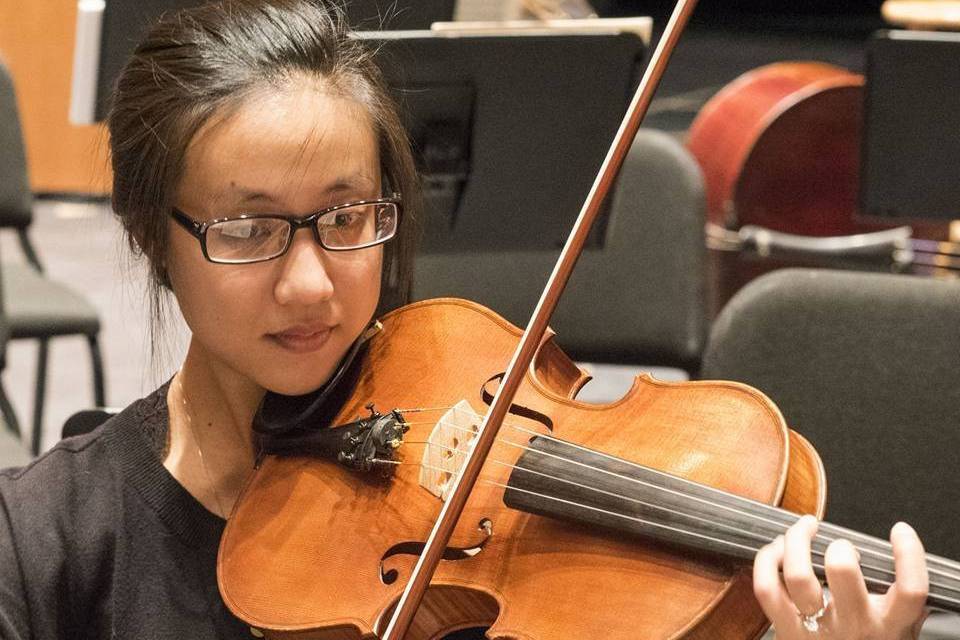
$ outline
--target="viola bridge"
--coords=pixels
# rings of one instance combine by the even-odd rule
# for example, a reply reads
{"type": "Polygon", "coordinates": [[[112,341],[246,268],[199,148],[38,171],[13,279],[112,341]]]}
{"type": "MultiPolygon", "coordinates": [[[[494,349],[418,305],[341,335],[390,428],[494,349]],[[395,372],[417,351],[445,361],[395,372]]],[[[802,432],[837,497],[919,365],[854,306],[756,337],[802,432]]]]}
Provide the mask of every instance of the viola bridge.
{"type": "Polygon", "coordinates": [[[453,480],[459,472],[467,455],[474,444],[482,419],[466,400],[462,400],[443,414],[431,431],[422,454],[419,479],[420,485],[435,496],[445,501],[453,484],[453,480]]]}

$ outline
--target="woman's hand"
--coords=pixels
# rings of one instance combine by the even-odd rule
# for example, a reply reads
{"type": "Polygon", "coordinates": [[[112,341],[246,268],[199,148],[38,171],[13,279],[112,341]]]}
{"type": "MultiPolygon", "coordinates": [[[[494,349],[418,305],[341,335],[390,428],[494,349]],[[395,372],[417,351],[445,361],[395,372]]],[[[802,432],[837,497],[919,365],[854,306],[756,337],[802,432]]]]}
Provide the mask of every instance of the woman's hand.
{"type": "Polygon", "coordinates": [[[852,544],[845,540],[834,541],[828,546],[825,556],[825,572],[831,598],[823,613],[811,627],[820,627],[815,631],[805,628],[802,616],[814,617],[824,605],[823,589],[814,572],[811,560],[811,543],[819,525],[814,516],[804,516],[782,536],[760,550],[754,562],[754,589],[757,599],[776,630],[778,640],[808,640],[819,637],[853,640],[912,640],[917,638],[926,613],[925,605],[928,588],[928,578],[923,547],[916,533],[905,523],[897,523],[891,531],[896,578],[892,587],[883,595],[868,594],[859,563],[859,554],[852,544]]]}

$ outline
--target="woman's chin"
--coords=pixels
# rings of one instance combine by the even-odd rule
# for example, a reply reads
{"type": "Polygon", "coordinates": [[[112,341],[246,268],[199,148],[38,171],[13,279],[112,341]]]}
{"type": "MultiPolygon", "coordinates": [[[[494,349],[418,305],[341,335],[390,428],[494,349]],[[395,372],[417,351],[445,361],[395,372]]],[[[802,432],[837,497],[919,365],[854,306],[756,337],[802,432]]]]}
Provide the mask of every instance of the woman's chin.
{"type": "Polygon", "coordinates": [[[307,374],[298,376],[284,375],[275,376],[271,379],[262,379],[259,384],[267,391],[282,395],[293,396],[305,395],[315,391],[323,386],[333,374],[333,370],[326,372],[319,372],[313,371],[307,374]]]}

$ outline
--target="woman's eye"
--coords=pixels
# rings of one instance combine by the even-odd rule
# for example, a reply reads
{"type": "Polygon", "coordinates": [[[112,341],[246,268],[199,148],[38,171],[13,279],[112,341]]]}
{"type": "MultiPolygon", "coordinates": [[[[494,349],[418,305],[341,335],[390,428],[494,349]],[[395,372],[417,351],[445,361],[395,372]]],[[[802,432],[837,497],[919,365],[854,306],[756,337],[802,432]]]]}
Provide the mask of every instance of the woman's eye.
{"type": "Polygon", "coordinates": [[[243,220],[232,226],[230,230],[230,235],[237,239],[256,239],[264,236],[270,233],[271,226],[263,221],[253,220],[243,220]]]}
{"type": "Polygon", "coordinates": [[[355,212],[340,212],[335,215],[334,221],[334,225],[339,228],[348,227],[356,223],[360,216],[355,212]]]}
{"type": "Polygon", "coordinates": [[[277,229],[277,223],[273,220],[241,219],[226,222],[215,227],[218,236],[222,242],[260,242],[271,236],[277,229]]]}

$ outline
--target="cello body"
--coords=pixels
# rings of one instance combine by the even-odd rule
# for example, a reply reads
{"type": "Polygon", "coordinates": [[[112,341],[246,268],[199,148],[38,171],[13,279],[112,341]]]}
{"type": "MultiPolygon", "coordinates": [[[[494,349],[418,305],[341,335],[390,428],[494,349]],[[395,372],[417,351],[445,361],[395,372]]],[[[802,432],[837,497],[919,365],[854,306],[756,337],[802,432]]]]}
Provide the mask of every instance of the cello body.
{"type": "MultiPolygon", "coordinates": [[[[741,75],[718,92],[702,108],[690,127],[687,146],[703,171],[707,203],[707,243],[710,248],[710,309],[715,317],[733,294],[749,281],[775,269],[789,267],[823,267],[888,271],[909,268],[914,272],[944,275],[943,270],[894,263],[892,249],[865,256],[859,255],[853,242],[851,252],[802,253],[783,250],[771,254],[714,244],[711,238],[735,236],[744,225],[804,237],[840,238],[891,229],[898,224],[862,215],[859,204],[861,151],[864,102],[864,77],[839,67],[819,62],[784,62],[763,66],[741,75]]],[[[913,237],[945,241],[951,238],[949,226],[942,221],[908,219],[913,237]]]]}
{"type": "MultiPolygon", "coordinates": [[[[490,626],[487,637],[550,640],[564,638],[657,639],[739,639],[759,637],[768,625],[752,594],[750,565],[595,528],[515,510],[504,505],[504,486],[531,433],[554,437],[792,511],[823,515],[826,485],[820,460],[807,442],[787,428],[777,408],[757,390],[734,382],[663,383],[641,375],[623,399],[607,405],[584,404],[574,398],[589,378],[547,336],[513,402],[549,420],[510,414],[505,424],[494,447],[449,545],[450,559],[443,559],[406,638],[428,640],[467,627],[490,626]]],[[[229,521],[220,548],[218,575],[224,601],[236,615],[271,638],[351,639],[376,637],[398,599],[442,502],[423,485],[419,467],[439,413],[407,413],[409,429],[396,453],[395,473],[387,479],[363,475],[331,461],[305,457],[267,457],[250,479],[229,521]]],[[[343,424],[365,414],[371,402],[381,411],[452,406],[463,399],[482,414],[495,376],[504,369],[522,333],[490,310],[460,299],[415,303],[384,316],[382,331],[371,339],[354,388],[334,423],[343,424]]]]}
{"type": "Polygon", "coordinates": [[[860,148],[863,113],[863,76],[829,64],[813,62],[784,62],[760,67],[738,77],[706,103],[691,125],[687,145],[703,169],[706,183],[708,222],[731,230],[749,224],[790,233],[818,236],[848,235],[865,229],[855,222],[859,184],[860,148]]]}
{"type": "MultiPolygon", "coordinates": [[[[708,223],[733,230],[749,224],[787,233],[812,236],[840,236],[891,228],[896,224],[862,215],[859,205],[861,151],[864,114],[864,77],[839,67],[819,62],[780,62],[760,67],[744,74],[727,85],[705,104],[690,127],[687,146],[704,171],[708,223]]],[[[945,241],[951,237],[948,225],[941,221],[910,219],[916,237],[945,241]]]]}

